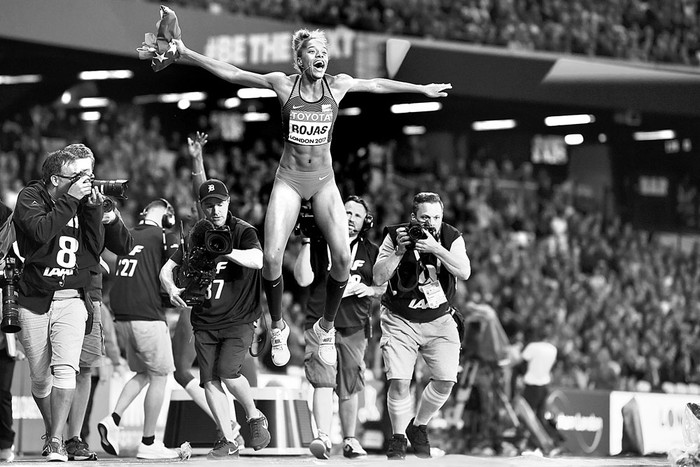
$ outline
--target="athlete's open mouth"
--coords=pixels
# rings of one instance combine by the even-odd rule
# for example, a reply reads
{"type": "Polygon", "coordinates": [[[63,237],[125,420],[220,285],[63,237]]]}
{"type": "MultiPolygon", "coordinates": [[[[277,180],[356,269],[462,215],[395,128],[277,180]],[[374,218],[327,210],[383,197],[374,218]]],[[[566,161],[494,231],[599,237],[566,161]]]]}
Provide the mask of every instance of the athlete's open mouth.
{"type": "Polygon", "coordinates": [[[317,69],[323,69],[325,66],[325,62],[321,60],[313,62],[313,66],[317,69]]]}

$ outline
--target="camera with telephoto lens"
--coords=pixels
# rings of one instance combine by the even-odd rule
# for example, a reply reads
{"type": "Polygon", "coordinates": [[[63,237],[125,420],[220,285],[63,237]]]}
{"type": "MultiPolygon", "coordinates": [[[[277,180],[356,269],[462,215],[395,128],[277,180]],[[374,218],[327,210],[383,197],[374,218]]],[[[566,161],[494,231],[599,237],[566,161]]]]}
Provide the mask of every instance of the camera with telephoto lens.
{"type": "Polygon", "coordinates": [[[407,228],[407,233],[413,245],[418,241],[424,239],[428,238],[428,233],[435,236],[435,229],[431,226],[427,226],[421,223],[416,220],[411,220],[407,228]],[[426,234],[426,230],[428,231],[426,234]]]}
{"type": "Polygon", "coordinates": [[[92,182],[93,187],[97,188],[100,193],[105,196],[110,196],[123,199],[127,199],[126,192],[128,185],[128,180],[118,179],[120,180],[105,180],[94,179],[92,182]]]}
{"type": "MultiPolygon", "coordinates": [[[[123,199],[127,199],[126,192],[129,180],[120,179],[114,180],[104,180],[91,178],[92,186],[98,190],[98,192],[105,196],[110,196],[123,199]]],[[[70,180],[73,184],[86,174],[82,172],[76,175],[70,180]]]]}
{"type": "Polygon", "coordinates": [[[221,255],[231,253],[233,245],[231,232],[228,226],[223,226],[209,230],[204,233],[204,247],[207,252],[221,255]]]}
{"type": "Polygon", "coordinates": [[[19,311],[17,287],[18,285],[20,272],[17,265],[15,257],[5,257],[5,267],[0,272],[0,286],[2,290],[2,320],[0,323],[0,331],[7,333],[16,333],[21,331],[21,327],[19,317],[19,311]]]}
{"type": "Polygon", "coordinates": [[[295,225],[294,231],[295,235],[301,235],[305,237],[313,239],[318,238],[322,238],[322,234],[317,224],[316,223],[312,208],[311,202],[305,199],[301,204],[296,226],[295,225]]]}

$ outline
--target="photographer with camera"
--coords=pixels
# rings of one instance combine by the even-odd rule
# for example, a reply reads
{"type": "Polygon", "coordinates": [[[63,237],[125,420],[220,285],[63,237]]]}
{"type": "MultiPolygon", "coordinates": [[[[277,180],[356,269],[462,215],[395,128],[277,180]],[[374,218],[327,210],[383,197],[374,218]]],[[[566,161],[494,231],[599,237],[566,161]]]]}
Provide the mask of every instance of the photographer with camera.
{"type": "MultiPolygon", "coordinates": [[[[89,448],[85,434],[81,432],[86,423],[85,419],[93,389],[92,372],[103,365],[103,350],[106,349],[102,316],[103,312],[102,301],[102,262],[100,258],[100,263],[96,264],[91,272],[91,285],[86,289],[93,306],[93,319],[91,332],[86,332],[83,340],[79,363],[80,371],[76,378],[76,387],[68,419],[66,446],[68,460],[97,460],[97,454],[89,448]]],[[[117,254],[126,254],[133,247],[133,238],[122,220],[112,200],[105,197],[102,201],[103,208],[104,240],[104,247],[117,254]]],[[[120,181],[118,191],[114,181],[92,180],[93,186],[101,193],[125,198],[126,181],[120,181]]],[[[84,144],[71,144],[63,149],[78,157],[94,158],[92,151],[84,144]]],[[[120,356],[112,354],[112,359],[118,365],[120,356]]]]}
{"type": "Polygon", "coordinates": [[[456,279],[467,280],[472,272],[462,235],[456,228],[443,222],[443,203],[438,194],[422,191],[414,196],[411,223],[386,227],[384,239],[373,271],[376,284],[390,281],[381,299],[381,328],[383,333],[380,343],[389,382],[387,406],[394,434],[389,442],[387,454],[388,459],[405,459],[408,438],[417,457],[431,458],[427,427],[427,423],[446,402],[457,379],[461,338],[450,302],[454,298],[456,279]],[[418,353],[423,357],[430,375],[430,381],[422,392],[415,415],[412,419],[413,404],[410,395],[410,386],[418,353]]]}
{"type": "Polygon", "coordinates": [[[255,321],[261,317],[261,273],[263,254],[255,227],[232,215],[229,210],[230,197],[226,185],[219,180],[209,179],[198,188],[199,202],[205,217],[196,223],[189,235],[189,243],[182,245],[163,267],[160,274],[161,282],[173,305],[181,307],[192,305],[191,322],[194,331],[195,347],[200,370],[200,385],[204,387],[210,409],[223,436],[217,439],[208,457],[214,459],[237,458],[239,447],[232,430],[229,404],[222,382],[244,408],[251,433],[250,446],[259,451],[270,443],[267,418],[255,406],[249,382],[241,373],[241,367],[253,341],[255,330],[255,321]]]}
{"type": "Polygon", "coordinates": [[[338,356],[338,365],[329,366],[319,361],[318,350],[319,340],[312,327],[324,313],[326,294],[326,283],[330,266],[328,247],[320,231],[313,222],[313,217],[303,216],[307,209],[303,208],[300,216],[299,229],[302,236],[302,245],[294,267],[295,278],[301,287],[309,287],[309,296],[306,306],[305,333],[305,370],[307,379],[313,387],[313,413],[319,435],[308,446],[316,458],[329,459],[332,446],[329,435],[333,418],[332,406],[334,388],[339,400],[339,414],[343,436],[343,456],[351,458],[367,455],[355,436],[358,410],[358,395],[364,388],[365,354],[371,329],[370,314],[373,298],[380,296],[384,289],[380,286],[373,286],[373,267],[378,254],[378,247],[366,238],[367,231],[373,226],[373,218],[365,200],[356,196],[349,196],[344,203],[348,221],[348,240],[351,252],[350,278],[340,305],[335,324],[337,331],[335,345],[338,356]]]}
{"type": "Polygon", "coordinates": [[[113,412],[98,423],[101,444],[105,451],[113,455],[120,455],[119,425],[122,415],[142,390],[148,386],[144,403],[144,416],[143,435],[136,454],[139,459],[174,459],[180,457],[176,451],[168,449],[159,441],[155,441],[156,424],[164,401],[168,376],[174,369],[171,340],[160,293],[159,273],[161,267],[177,248],[178,242],[176,235],[165,230],[175,226],[174,209],[167,200],[160,198],[149,203],[141,213],[141,221],[131,232],[134,240],[132,249],[127,254],[118,256],[114,284],[110,291],[110,303],[115,316],[117,332],[126,339],[126,354],[130,369],[136,373],[123,387],[113,412]]]}
{"type": "Polygon", "coordinates": [[[46,442],[44,449],[48,460],[66,461],[68,456],[62,439],[76,386],[76,381],[83,338],[92,329],[93,307],[87,292],[91,279],[91,272],[98,263],[104,240],[102,196],[92,184],[94,159],[91,153],[76,155],[63,149],[49,154],[42,166],[42,180],[32,182],[19,193],[13,220],[15,228],[19,253],[25,261],[18,288],[20,332],[19,337],[29,362],[33,396],[43,417],[46,430],[46,442]]]}
{"type": "Polygon", "coordinates": [[[13,427],[12,396],[11,392],[15,363],[21,354],[16,348],[15,337],[11,331],[15,331],[19,320],[17,304],[15,300],[16,296],[17,271],[16,260],[11,250],[15,235],[11,220],[12,210],[0,200],[0,303],[2,303],[2,324],[0,328],[0,462],[12,462],[15,456],[14,451],[14,442],[15,434],[13,427]]]}

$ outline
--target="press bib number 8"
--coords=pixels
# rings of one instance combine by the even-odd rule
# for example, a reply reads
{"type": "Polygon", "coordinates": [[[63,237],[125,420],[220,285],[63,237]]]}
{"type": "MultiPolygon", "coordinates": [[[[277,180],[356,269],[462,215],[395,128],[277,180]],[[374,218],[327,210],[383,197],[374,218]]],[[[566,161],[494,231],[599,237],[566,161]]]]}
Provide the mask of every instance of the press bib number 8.
{"type": "Polygon", "coordinates": [[[79,244],[76,238],[68,236],[60,236],[58,242],[60,248],[55,259],[58,265],[64,268],[72,268],[76,266],[77,260],[76,254],[79,248],[79,244]]]}

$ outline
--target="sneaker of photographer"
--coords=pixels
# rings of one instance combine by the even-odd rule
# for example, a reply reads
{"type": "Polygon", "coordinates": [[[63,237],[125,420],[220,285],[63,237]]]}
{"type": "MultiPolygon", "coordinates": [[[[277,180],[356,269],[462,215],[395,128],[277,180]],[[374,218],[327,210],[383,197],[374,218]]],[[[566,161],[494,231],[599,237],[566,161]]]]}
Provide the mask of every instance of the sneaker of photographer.
{"type": "Polygon", "coordinates": [[[410,442],[414,450],[415,455],[420,458],[431,458],[431,450],[427,432],[427,425],[421,425],[417,426],[413,424],[414,420],[412,418],[406,429],[406,436],[410,442]]]}
{"type": "Polygon", "coordinates": [[[217,460],[234,459],[239,457],[239,445],[234,441],[229,441],[224,437],[218,439],[215,443],[213,448],[209,452],[207,456],[208,459],[217,460]]]}
{"type": "Polygon", "coordinates": [[[328,435],[319,431],[319,436],[312,440],[309,446],[310,451],[316,458],[321,459],[329,459],[332,447],[332,444],[328,435]]]}
{"type": "Polygon", "coordinates": [[[14,445],[8,448],[4,448],[0,449],[0,462],[13,462],[13,461],[15,457],[14,449],[14,445]]]}
{"type": "Polygon", "coordinates": [[[142,442],[139,445],[136,455],[136,459],[179,459],[180,457],[177,451],[166,448],[163,443],[159,441],[155,441],[152,445],[147,445],[142,442]]]}
{"type": "Polygon", "coordinates": [[[271,356],[273,363],[277,366],[284,366],[289,362],[291,355],[287,343],[290,332],[290,329],[286,322],[283,321],[284,327],[283,329],[275,328],[271,328],[271,356]]]}
{"type": "Polygon", "coordinates": [[[325,364],[331,366],[335,366],[337,362],[337,352],[335,344],[335,338],[336,330],[333,326],[328,332],[321,327],[319,318],[314,324],[313,329],[319,341],[319,347],[318,351],[320,360],[325,364]]]}
{"type": "Polygon", "coordinates": [[[345,437],[343,444],[343,453],[344,457],[349,458],[354,458],[366,456],[367,452],[363,449],[358,440],[354,437],[345,437]]]}
{"type": "Polygon", "coordinates": [[[407,446],[407,440],[405,436],[401,434],[394,434],[389,441],[387,452],[387,456],[388,460],[404,460],[406,456],[407,446]]]}
{"type": "Polygon", "coordinates": [[[47,461],[51,461],[66,462],[68,458],[66,451],[65,446],[62,439],[55,437],[51,437],[48,441],[48,446],[47,461]]]}
{"type": "Polygon", "coordinates": [[[48,446],[49,440],[50,438],[49,433],[45,433],[41,438],[44,442],[41,453],[42,456],[45,457],[48,455],[48,446]]]}
{"type": "Polygon", "coordinates": [[[101,446],[107,453],[118,456],[120,448],[119,449],[120,429],[115,423],[111,415],[108,415],[99,422],[97,427],[100,438],[101,446]]]}
{"type": "Polygon", "coordinates": [[[271,436],[268,430],[268,419],[261,413],[260,417],[248,420],[251,438],[250,441],[250,446],[256,451],[263,449],[270,443],[271,436]]]}
{"type": "Polygon", "coordinates": [[[77,436],[75,436],[67,440],[65,444],[66,450],[68,456],[68,460],[74,461],[75,460],[97,460],[97,456],[96,452],[90,450],[88,444],[82,440],[77,436]]]}

